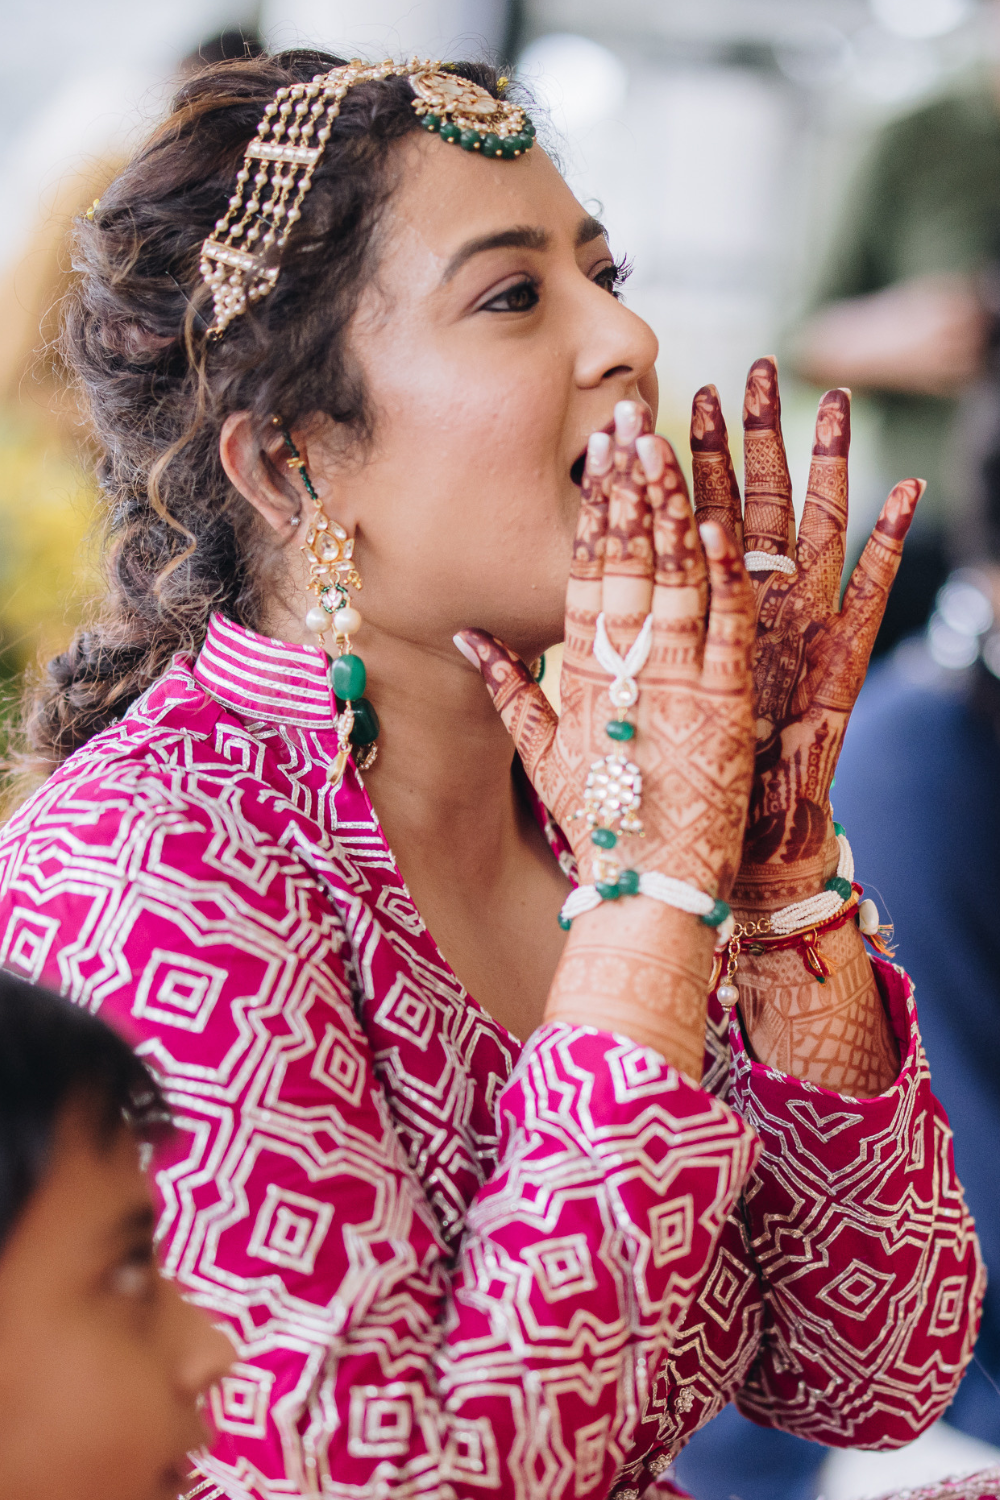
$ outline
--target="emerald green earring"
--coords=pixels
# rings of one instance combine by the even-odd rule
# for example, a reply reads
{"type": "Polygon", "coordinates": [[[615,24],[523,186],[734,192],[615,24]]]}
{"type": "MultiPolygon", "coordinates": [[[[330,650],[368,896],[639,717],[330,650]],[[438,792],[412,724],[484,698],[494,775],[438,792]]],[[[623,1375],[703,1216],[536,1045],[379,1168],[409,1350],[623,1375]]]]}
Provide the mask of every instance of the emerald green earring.
{"type": "Polygon", "coordinates": [[[367,678],[365,662],[351,650],[351,637],[362,627],[362,614],[351,604],[348,589],[360,591],[363,585],[353,558],[354,540],[338,522],[329,520],[307,470],[306,465],[287,428],[278,416],[272,421],[280,429],[289,454],[288,467],[298,471],[313,506],[313,514],[308,523],[301,548],[309,555],[309,586],[317,600],[305,614],[305,628],[315,635],[321,648],[328,652],[326,636],[333,633],[338,654],[330,662],[330,682],[339,707],[336,723],[339,748],[328,777],[335,789],[340,786],[352,748],[358,770],[366,771],[375,763],[380,724],[372,703],[364,696],[367,678]]]}

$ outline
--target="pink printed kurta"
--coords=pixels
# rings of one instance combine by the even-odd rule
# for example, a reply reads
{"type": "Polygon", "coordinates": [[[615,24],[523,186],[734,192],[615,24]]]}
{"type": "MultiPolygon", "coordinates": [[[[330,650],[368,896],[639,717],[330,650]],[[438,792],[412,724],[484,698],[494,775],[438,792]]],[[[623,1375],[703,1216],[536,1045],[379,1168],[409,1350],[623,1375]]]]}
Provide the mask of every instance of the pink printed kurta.
{"type": "Polygon", "coordinates": [[[206,1486],[230,1496],[472,1497],[635,1497],[655,1483],[689,1435],[731,1398],[754,1419],[837,1445],[900,1445],[945,1410],[972,1350],[983,1279],[974,1232],[954,1172],[948,1122],[932,1095],[908,982],[888,963],[875,966],[904,1062],[894,1087],[870,1101],[842,1097],[751,1062],[737,1027],[712,1016],[702,1088],[626,1037],[549,1024],[521,1045],[464,993],[416,911],[356,772],[333,795],[334,707],[322,653],[258,637],[216,616],[197,662],[177,661],[120,722],[73,756],[15,816],[0,839],[0,963],[70,995],[126,1032],[165,1082],[179,1128],[157,1162],[164,1264],[187,1293],[231,1329],[239,1360],[211,1397],[218,1442],[199,1462],[206,1486]]]}

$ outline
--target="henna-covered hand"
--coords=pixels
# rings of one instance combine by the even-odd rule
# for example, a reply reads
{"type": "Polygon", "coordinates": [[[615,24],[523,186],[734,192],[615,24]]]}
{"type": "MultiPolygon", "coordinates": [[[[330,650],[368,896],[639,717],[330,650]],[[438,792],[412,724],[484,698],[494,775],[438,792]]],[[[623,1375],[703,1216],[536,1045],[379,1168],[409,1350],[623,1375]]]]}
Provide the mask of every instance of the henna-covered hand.
{"type": "MultiPolygon", "coordinates": [[[[742,508],[717,391],[705,386],[694,398],[691,435],[696,515],[717,520],[745,549],[795,559],[794,576],[777,570],[752,573],[757,619],[753,664],[756,729],[755,771],[743,858],[732,898],[739,914],[755,917],[816,893],[836,868],[838,851],[832,823],[830,789],[848,720],[859,693],[923,481],[908,478],[892,489],[840,603],[848,506],[849,392],[832,389],[821,398],[805,504],[797,539],[790,482],[780,424],[780,401],[774,360],[761,358],[750,368],[744,405],[745,503],[742,508]]],[[[862,941],[853,926],[844,940],[854,956],[823,990],[807,977],[794,986],[795,961],[786,955],[740,960],[749,984],[743,1009],[751,1041],[763,1059],[830,1087],[866,1094],[890,1081],[898,1061],[863,955],[862,941]],[[782,974],[781,1017],[763,1001],[770,982],[777,985],[782,974]]]]}
{"type": "Polygon", "coordinates": [[[604,727],[616,714],[608,695],[609,677],[593,656],[597,617],[603,609],[609,638],[620,652],[630,647],[651,608],[654,618],[651,652],[639,678],[640,698],[629,715],[637,729],[633,752],[643,772],[643,838],[622,836],[622,862],[639,869],[657,869],[692,882],[713,894],[729,895],[739,865],[752,756],[748,660],[753,611],[749,583],[736,547],[716,528],[709,529],[707,565],[681,470],[668,442],[645,431],[649,421],[640,405],[618,403],[615,438],[596,432],[589,445],[567,602],[559,719],[517,655],[482,631],[465,629],[460,636],[476,653],[484,679],[536,790],[568,836],[584,880],[589,879],[594,850],[585,821],[577,817],[589,764],[613,748],[604,727]]]}
{"type": "Polygon", "coordinates": [[[756,767],[743,859],[736,894],[746,906],[774,908],[815,892],[837,861],[828,794],[849,716],[861,687],[907,532],[924,483],[915,479],[901,481],[889,496],[839,606],[847,520],[850,401],[847,391],[831,390],[820,401],[806,499],[797,540],[790,482],[781,429],[777,376],[773,359],[759,359],[750,370],[744,407],[745,455],[745,509],[743,515],[715,387],[699,390],[694,402],[692,437],[696,513],[700,519],[715,518],[747,549],[795,559],[793,576],[777,571],[751,574],[758,616],[753,662],[756,727],[756,767]]]}
{"type": "MultiPolygon", "coordinates": [[[[559,719],[517,655],[482,630],[463,630],[459,639],[473,654],[534,787],[568,836],[584,881],[590,879],[594,851],[586,821],[578,817],[588,768],[612,747],[604,726],[616,715],[608,695],[609,679],[592,654],[598,615],[603,611],[611,643],[624,654],[652,610],[652,650],[639,678],[640,696],[629,716],[637,729],[630,748],[642,769],[644,837],[623,835],[619,851],[624,867],[663,871],[716,895],[728,896],[739,865],[753,760],[753,727],[749,672],[754,602],[738,548],[719,526],[705,526],[703,550],[680,468],[668,442],[648,432],[648,416],[639,404],[622,401],[616,409],[615,434],[595,433],[589,443],[568,592],[559,719]]],[[[606,905],[575,923],[546,1015],[613,1026],[663,1051],[696,1077],[699,1072],[712,933],[701,924],[641,897],[606,905]]]]}

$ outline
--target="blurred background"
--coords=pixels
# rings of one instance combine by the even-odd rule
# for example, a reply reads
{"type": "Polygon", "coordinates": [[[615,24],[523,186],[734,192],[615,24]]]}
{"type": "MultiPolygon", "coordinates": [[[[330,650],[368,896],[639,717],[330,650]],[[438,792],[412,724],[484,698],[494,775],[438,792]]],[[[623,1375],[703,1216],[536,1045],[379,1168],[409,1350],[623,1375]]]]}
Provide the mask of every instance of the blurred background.
{"type": "MultiPolygon", "coordinates": [[[[964,127],[987,138],[957,145],[968,176],[1000,162],[1000,112],[984,79],[1000,58],[1000,7],[972,0],[620,0],[612,7],[594,0],[314,0],[174,0],[170,5],[129,4],[127,0],[42,0],[4,8],[5,45],[0,56],[0,412],[0,670],[7,679],[64,639],[90,585],[84,548],[90,487],[78,460],[79,432],[50,344],[69,264],[66,229],[164,109],[179,78],[202,60],[241,52],[244,39],[278,47],[311,41],[345,54],[489,55],[513,63],[548,115],[548,134],[579,197],[600,204],[615,246],[635,263],[627,297],[661,337],[662,428],[683,447],[691,394],[707,379],[718,384],[737,434],[743,377],[752,357],[779,353],[794,477],[805,477],[814,392],[791,379],[794,364],[818,383],[856,386],[852,540],[863,537],[891,480],[915,471],[932,480],[922,519],[927,536],[924,592],[912,610],[928,607],[944,565],[933,549],[948,499],[936,447],[947,399],[981,372],[989,338],[991,235],[1000,225],[1000,186],[971,183],[991,200],[962,206],[961,223],[948,232],[908,223],[914,244],[880,243],[886,193],[906,196],[907,182],[890,182],[870,151],[886,127],[935,100],[962,101],[969,119],[945,119],[952,146],[964,127]],[[880,312],[897,344],[914,325],[956,345],[944,394],[900,396],[884,383],[861,381],[872,361],[862,331],[823,327],[804,339],[802,319],[809,310],[901,280],[937,276],[936,303],[880,312]],[[949,273],[978,279],[975,304],[963,283],[943,284],[949,273]],[[911,441],[890,441],[902,424],[911,441]]],[[[903,384],[912,374],[904,348],[895,374],[903,384]]],[[[904,217],[919,212],[921,189],[916,184],[904,217]]]]}
{"type": "MultiPolygon", "coordinates": [[[[71,275],[70,228],[165,109],[180,78],[209,61],[306,43],[349,56],[489,57],[508,63],[537,99],[536,125],[580,198],[609,224],[614,251],[634,262],[625,297],[660,336],[661,427],[686,461],[691,394],[708,380],[720,387],[738,465],[743,376],[756,355],[779,354],[790,466],[802,502],[817,393],[830,384],[854,389],[850,547],[855,557],[893,480],[916,473],[929,481],[878,648],[884,664],[870,683],[844,753],[836,809],[868,863],[917,979],[936,1085],[956,1126],[960,1170],[1000,1282],[1000,1184],[989,1140],[1000,1133],[1000,888],[997,729],[1000,712],[1000,372],[1000,0],[596,0],[170,0],[41,0],[16,6],[7,0],[0,64],[0,690],[10,710],[27,667],[65,645],[97,585],[99,511],[86,430],[55,348],[60,302],[71,275]]],[[[974,1369],[947,1421],[902,1455],[834,1454],[752,1428],[730,1411],[698,1438],[677,1473],[701,1500],[850,1500],[1000,1460],[1000,1313],[993,1297],[974,1369]]]]}

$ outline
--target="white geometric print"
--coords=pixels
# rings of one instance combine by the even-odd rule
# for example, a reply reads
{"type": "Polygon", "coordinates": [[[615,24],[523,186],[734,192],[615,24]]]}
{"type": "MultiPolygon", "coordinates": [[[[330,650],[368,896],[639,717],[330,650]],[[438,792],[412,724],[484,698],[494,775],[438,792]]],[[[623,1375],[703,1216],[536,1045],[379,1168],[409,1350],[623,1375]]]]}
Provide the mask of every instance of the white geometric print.
{"type": "Polygon", "coordinates": [[[317,1253],[333,1218],[333,1206],[270,1184],[251,1233],[248,1248],[250,1254],[284,1268],[308,1275],[313,1271],[317,1253]]]}
{"type": "Polygon", "coordinates": [[[134,1016],[196,1032],[202,1032],[223,989],[225,970],[202,963],[188,955],[165,952],[158,948],[153,950],[138,985],[133,1010],[134,1016]]]}
{"type": "MultiPolygon", "coordinates": [[[[983,1283],[978,1248],[954,1173],[949,1128],[931,1093],[908,983],[890,964],[874,965],[903,1061],[897,1082],[876,1100],[847,1100],[753,1063],[738,1028],[711,1009],[702,1088],[627,1038],[547,1024],[522,1046],[463,992],[417,913],[356,772],[331,794],[335,710],[323,653],[259,637],[216,617],[198,663],[177,662],[121,720],[72,757],[11,820],[0,838],[0,955],[11,968],[58,988],[122,1028],[164,1080],[178,1127],[156,1156],[164,1266],[232,1335],[239,1361],[210,1397],[217,1440],[199,1459],[198,1500],[295,1500],[299,1495],[394,1500],[632,1500],[655,1487],[689,1435],[731,1399],[760,1421],[838,1445],[907,1443],[946,1409],[972,1349],[983,1283]]],[[[542,810],[535,811],[565,869],[568,851],[542,810]]]]}

